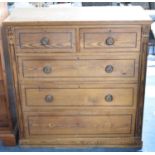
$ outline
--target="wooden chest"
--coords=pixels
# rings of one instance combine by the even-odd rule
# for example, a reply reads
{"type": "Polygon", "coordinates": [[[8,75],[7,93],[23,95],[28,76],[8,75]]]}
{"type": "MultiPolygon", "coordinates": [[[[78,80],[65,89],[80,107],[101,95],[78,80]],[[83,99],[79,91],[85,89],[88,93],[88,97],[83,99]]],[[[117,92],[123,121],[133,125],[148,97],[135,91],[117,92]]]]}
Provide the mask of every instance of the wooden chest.
{"type": "Polygon", "coordinates": [[[141,8],[112,7],[90,8],[82,8],[62,8],[40,9],[17,9],[6,19],[3,25],[7,36],[4,40],[8,42],[8,46],[5,47],[5,52],[9,53],[15,93],[17,106],[20,135],[20,144],[24,145],[41,146],[66,147],[142,147],[142,125],[144,98],[147,49],[147,44],[151,21],[150,19],[141,8]]]}
{"type": "Polygon", "coordinates": [[[7,3],[2,3],[1,1],[0,6],[0,141],[1,141],[6,145],[14,145],[16,144],[15,137],[14,127],[15,122],[13,118],[12,117],[12,110],[11,110],[13,106],[9,105],[12,103],[10,102],[8,97],[9,97],[7,88],[7,84],[6,82],[7,80],[6,75],[5,71],[6,72],[4,64],[4,61],[2,49],[2,35],[1,33],[2,21],[8,16],[7,3]]]}

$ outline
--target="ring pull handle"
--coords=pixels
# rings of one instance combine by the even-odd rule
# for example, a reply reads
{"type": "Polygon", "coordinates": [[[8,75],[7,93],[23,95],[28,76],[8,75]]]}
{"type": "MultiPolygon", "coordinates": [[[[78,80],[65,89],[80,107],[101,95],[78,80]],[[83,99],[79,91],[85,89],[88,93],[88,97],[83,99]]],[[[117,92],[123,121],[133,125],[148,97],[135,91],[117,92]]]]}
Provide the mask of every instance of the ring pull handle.
{"type": "Polygon", "coordinates": [[[114,38],[110,37],[109,36],[106,40],[106,45],[113,45],[115,41],[114,42],[114,38]]]}
{"type": "Polygon", "coordinates": [[[105,67],[105,71],[108,73],[112,73],[113,71],[113,66],[112,65],[108,65],[105,67]]]}
{"type": "Polygon", "coordinates": [[[113,96],[110,94],[109,94],[105,96],[105,100],[108,102],[112,102],[113,100],[113,96]]]}
{"type": "Polygon", "coordinates": [[[45,46],[48,45],[49,45],[49,39],[47,37],[43,37],[40,41],[41,45],[45,46]]]}
{"type": "Polygon", "coordinates": [[[54,99],[55,98],[51,95],[46,95],[45,97],[45,101],[48,103],[52,102],[54,99]]]}
{"type": "Polygon", "coordinates": [[[52,68],[50,66],[47,66],[43,67],[43,72],[46,74],[50,74],[52,72],[52,68]]]}

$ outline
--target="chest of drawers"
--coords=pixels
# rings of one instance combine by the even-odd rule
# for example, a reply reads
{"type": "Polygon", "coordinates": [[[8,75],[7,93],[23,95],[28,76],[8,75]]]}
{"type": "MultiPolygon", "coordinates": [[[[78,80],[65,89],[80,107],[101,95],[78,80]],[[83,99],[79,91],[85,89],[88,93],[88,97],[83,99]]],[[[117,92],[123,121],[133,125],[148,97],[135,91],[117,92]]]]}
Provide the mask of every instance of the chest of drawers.
{"type": "Polygon", "coordinates": [[[143,10],[139,8],[115,8],[67,8],[37,9],[17,9],[12,14],[4,23],[4,29],[7,35],[6,40],[9,46],[5,48],[5,52],[9,53],[14,86],[16,94],[17,109],[20,134],[20,144],[24,145],[41,146],[68,147],[135,147],[141,147],[142,143],[141,138],[145,83],[147,48],[148,36],[151,22],[150,18],[146,16],[143,10]],[[136,16],[133,12],[138,10],[140,16],[136,16]],[[115,17],[110,15],[111,10],[114,11],[115,17]],[[123,17],[128,15],[128,20],[123,17]]]}

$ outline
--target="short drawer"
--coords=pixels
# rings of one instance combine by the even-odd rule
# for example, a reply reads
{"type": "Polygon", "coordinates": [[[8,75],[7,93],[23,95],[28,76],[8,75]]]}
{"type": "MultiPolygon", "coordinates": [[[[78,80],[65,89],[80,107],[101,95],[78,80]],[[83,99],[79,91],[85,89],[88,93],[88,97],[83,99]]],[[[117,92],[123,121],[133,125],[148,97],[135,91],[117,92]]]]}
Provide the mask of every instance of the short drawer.
{"type": "Polygon", "coordinates": [[[35,53],[42,52],[75,52],[76,48],[75,47],[75,29],[68,28],[48,28],[50,27],[44,28],[46,27],[40,28],[32,28],[34,27],[30,28],[16,29],[16,51],[19,52],[37,52],[35,53]]]}
{"type": "Polygon", "coordinates": [[[111,52],[109,51],[118,52],[125,52],[140,51],[140,46],[141,28],[139,27],[121,27],[121,26],[118,28],[81,28],[80,31],[80,48],[81,52],[91,52],[91,51],[95,52],[99,51],[100,52],[111,52]]]}
{"type": "Polygon", "coordinates": [[[40,108],[40,107],[45,109],[50,108],[59,107],[63,108],[70,107],[83,107],[87,106],[92,107],[107,107],[111,108],[109,107],[121,108],[119,107],[131,108],[136,107],[137,93],[137,85],[129,84],[106,84],[108,85],[102,84],[76,84],[72,85],[68,83],[69,84],[58,84],[54,85],[49,83],[50,84],[45,84],[42,86],[41,84],[31,85],[22,85],[21,87],[22,101],[22,105],[25,111],[26,110],[35,109],[40,108]]]}
{"type": "Polygon", "coordinates": [[[71,115],[63,116],[54,116],[45,114],[45,115],[41,114],[37,115],[33,114],[35,115],[30,115],[27,117],[26,126],[28,136],[48,136],[53,135],[51,136],[56,136],[56,135],[60,137],[63,135],[73,135],[79,137],[77,136],[93,135],[97,136],[106,134],[110,134],[110,136],[117,136],[118,134],[123,135],[123,134],[130,135],[133,133],[134,122],[134,118],[132,114],[123,114],[125,115],[117,114],[105,115],[103,114],[99,116],[95,116],[87,115],[83,116],[79,115],[75,115],[69,116],[71,115]]]}
{"type": "Polygon", "coordinates": [[[131,58],[114,58],[106,59],[102,58],[92,59],[80,59],[80,58],[76,60],[69,59],[59,60],[47,58],[38,59],[36,58],[26,58],[20,59],[19,63],[20,77],[23,78],[29,78],[33,79],[38,78],[36,79],[41,78],[45,79],[46,78],[50,79],[55,78],[73,78],[71,79],[78,78],[83,78],[87,79],[92,78],[111,78],[118,79],[122,78],[127,79],[137,80],[138,68],[138,57],[135,56],[131,58]]]}

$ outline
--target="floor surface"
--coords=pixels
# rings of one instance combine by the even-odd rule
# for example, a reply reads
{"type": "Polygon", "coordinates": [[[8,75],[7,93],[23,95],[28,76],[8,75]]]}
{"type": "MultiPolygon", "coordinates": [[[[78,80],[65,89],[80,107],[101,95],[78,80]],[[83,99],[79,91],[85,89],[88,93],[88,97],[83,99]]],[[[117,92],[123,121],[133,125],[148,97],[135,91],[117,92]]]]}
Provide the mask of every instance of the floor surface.
{"type": "Polygon", "coordinates": [[[139,150],[137,149],[132,149],[110,148],[84,148],[80,149],[74,148],[66,148],[68,149],[62,148],[21,148],[21,147],[17,145],[16,147],[8,147],[0,146],[0,152],[155,152],[155,56],[151,56],[151,54],[148,58],[147,77],[146,85],[145,102],[144,114],[143,131],[143,148],[139,150]]]}

